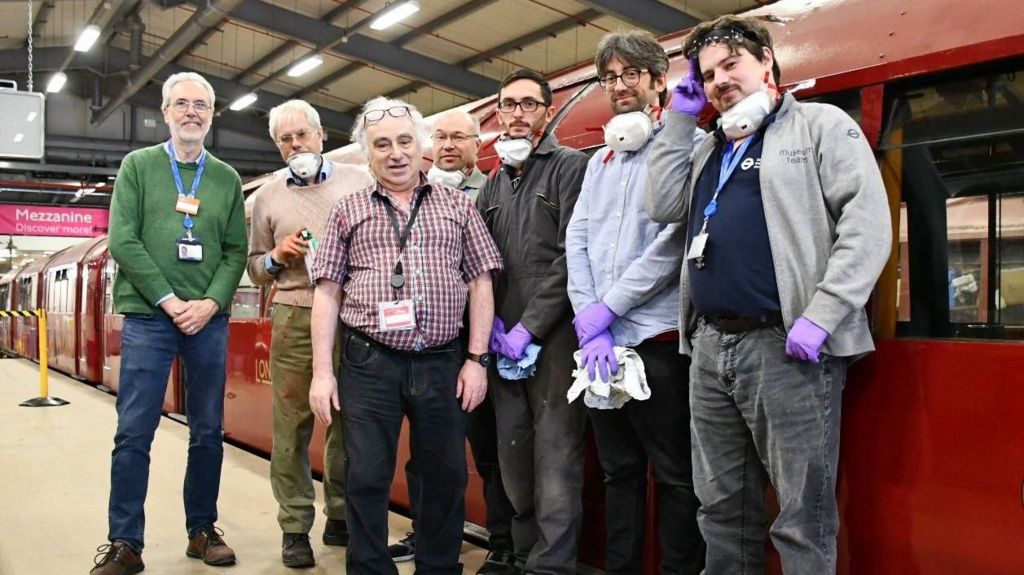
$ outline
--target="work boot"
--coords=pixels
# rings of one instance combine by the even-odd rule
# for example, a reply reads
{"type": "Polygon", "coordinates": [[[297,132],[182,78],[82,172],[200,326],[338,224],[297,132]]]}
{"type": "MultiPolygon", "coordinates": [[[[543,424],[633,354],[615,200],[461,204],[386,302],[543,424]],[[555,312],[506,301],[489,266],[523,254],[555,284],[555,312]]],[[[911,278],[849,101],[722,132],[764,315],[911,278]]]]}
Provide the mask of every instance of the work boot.
{"type": "Polygon", "coordinates": [[[325,545],[334,546],[347,546],[349,539],[349,531],[345,520],[327,519],[325,528],[322,539],[325,545]]]}
{"type": "Polygon", "coordinates": [[[117,540],[112,543],[102,545],[96,548],[97,554],[94,559],[95,567],[90,571],[90,575],[131,575],[143,571],[145,567],[140,554],[134,550],[123,541],[117,540]]]}
{"type": "Polygon", "coordinates": [[[201,558],[206,565],[217,566],[222,566],[234,564],[236,560],[235,554],[231,548],[226,545],[222,538],[223,532],[210,523],[199,528],[189,540],[186,555],[192,558],[201,558]]]}
{"type": "Polygon", "coordinates": [[[315,559],[308,535],[303,533],[284,533],[282,544],[282,562],[286,567],[295,568],[311,567],[315,566],[315,559]]]}

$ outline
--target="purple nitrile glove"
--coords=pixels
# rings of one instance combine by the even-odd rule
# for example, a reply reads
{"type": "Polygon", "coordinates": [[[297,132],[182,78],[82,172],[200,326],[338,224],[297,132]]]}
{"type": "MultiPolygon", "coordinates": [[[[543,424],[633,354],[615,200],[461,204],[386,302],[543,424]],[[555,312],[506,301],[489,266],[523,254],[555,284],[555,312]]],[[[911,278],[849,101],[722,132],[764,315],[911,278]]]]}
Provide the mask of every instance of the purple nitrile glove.
{"type": "Polygon", "coordinates": [[[489,352],[493,354],[501,353],[502,350],[505,344],[505,326],[501,318],[495,315],[494,317],[489,344],[489,352]]]}
{"type": "Polygon", "coordinates": [[[618,317],[607,305],[599,301],[585,307],[574,318],[573,323],[580,345],[584,346],[595,337],[609,328],[612,322],[618,317]]]}
{"type": "Polygon", "coordinates": [[[702,77],[700,73],[699,64],[696,57],[690,59],[690,70],[687,76],[684,76],[674,89],[670,102],[670,108],[674,111],[695,117],[699,116],[708,102],[704,89],[702,77]]]}
{"type": "Polygon", "coordinates": [[[595,367],[600,372],[602,380],[607,383],[611,380],[611,376],[618,372],[619,366],[614,350],[615,343],[613,337],[608,330],[604,330],[581,347],[581,361],[587,370],[590,381],[596,381],[595,367]]]}
{"type": "Polygon", "coordinates": [[[526,348],[533,341],[533,336],[521,323],[517,323],[504,337],[504,343],[499,350],[499,353],[511,359],[518,361],[524,357],[526,348]]]}
{"type": "Polygon", "coordinates": [[[786,349],[786,354],[795,359],[815,363],[819,363],[819,353],[820,349],[829,335],[828,332],[804,317],[797,318],[787,336],[786,349]]]}

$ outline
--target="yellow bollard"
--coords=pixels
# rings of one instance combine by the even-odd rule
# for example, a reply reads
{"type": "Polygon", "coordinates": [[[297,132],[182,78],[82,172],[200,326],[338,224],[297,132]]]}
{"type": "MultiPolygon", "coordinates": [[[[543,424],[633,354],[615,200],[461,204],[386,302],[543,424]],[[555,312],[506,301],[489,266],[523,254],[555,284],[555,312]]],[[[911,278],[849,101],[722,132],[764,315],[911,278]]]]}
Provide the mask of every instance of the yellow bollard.
{"type": "Polygon", "coordinates": [[[40,368],[40,397],[34,398],[21,403],[20,406],[35,407],[57,406],[69,404],[69,402],[60,398],[53,397],[49,397],[48,392],[48,340],[46,314],[45,309],[36,309],[36,314],[38,317],[38,345],[40,368]]]}

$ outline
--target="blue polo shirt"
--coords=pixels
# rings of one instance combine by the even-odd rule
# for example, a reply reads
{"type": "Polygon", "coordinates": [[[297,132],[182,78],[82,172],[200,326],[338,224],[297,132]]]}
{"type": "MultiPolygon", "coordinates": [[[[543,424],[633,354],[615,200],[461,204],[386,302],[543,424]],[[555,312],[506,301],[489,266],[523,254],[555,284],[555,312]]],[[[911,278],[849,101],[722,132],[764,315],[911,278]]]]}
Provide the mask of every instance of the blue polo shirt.
{"type": "MultiPolygon", "coordinates": [[[[695,260],[687,260],[688,270],[689,295],[698,314],[752,317],[781,310],[779,295],[761,194],[760,175],[764,131],[774,118],[772,113],[766,120],[746,149],[743,157],[719,194],[717,212],[708,223],[708,240],[705,247],[703,268],[698,268],[695,260]]],[[[714,196],[726,145],[730,145],[719,130],[714,133],[718,143],[697,181],[689,222],[687,247],[703,226],[704,210],[714,196]]]]}

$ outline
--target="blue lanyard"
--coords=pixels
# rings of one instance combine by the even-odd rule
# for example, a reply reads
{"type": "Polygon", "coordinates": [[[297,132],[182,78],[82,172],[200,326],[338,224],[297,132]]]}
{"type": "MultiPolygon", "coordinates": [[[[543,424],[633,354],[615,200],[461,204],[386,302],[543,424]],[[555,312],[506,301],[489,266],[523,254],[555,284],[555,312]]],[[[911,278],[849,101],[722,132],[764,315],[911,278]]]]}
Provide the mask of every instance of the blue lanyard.
{"type": "Polygon", "coordinates": [[[709,220],[717,213],[718,204],[717,199],[721,191],[743,158],[747,149],[756,136],[755,134],[748,138],[737,148],[727,145],[721,163],[719,176],[715,192],[713,197],[704,210],[704,225],[701,231],[705,231],[709,220]]]}
{"type": "MultiPolygon", "coordinates": [[[[178,195],[181,196],[187,195],[189,198],[194,199],[204,172],[206,159],[206,155],[205,148],[201,153],[198,162],[196,174],[192,182],[191,188],[187,194],[185,192],[179,168],[177,164],[177,157],[171,140],[168,140],[166,150],[169,156],[169,160],[172,173],[176,186],[178,195]]],[[[190,236],[194,224],[191,215],[185,214],[183,222],[183,226],[190,236]]]]}

